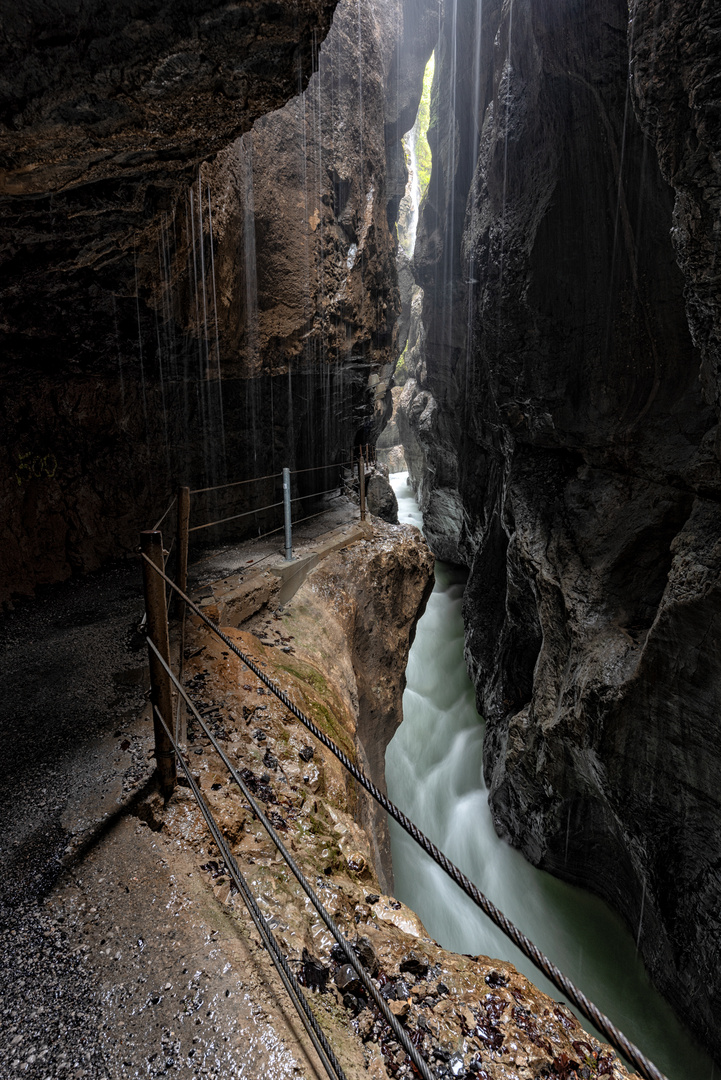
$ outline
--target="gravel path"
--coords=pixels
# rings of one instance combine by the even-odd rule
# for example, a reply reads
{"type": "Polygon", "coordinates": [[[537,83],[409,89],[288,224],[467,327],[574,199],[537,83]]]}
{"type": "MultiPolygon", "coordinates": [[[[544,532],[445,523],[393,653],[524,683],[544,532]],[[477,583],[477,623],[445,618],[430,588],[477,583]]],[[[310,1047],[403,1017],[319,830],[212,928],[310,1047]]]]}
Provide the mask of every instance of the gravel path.
{"type": "Polygon", "coordinates": [[[126,564],[40,591],[36,599],[19,604],[0,624],[0,718],[2,799],[0,803],[0,937],[2,941],[0,989],[0,1059],[5,1076],[102,1078],[106,1073],[99,1037],[99,1008],[94,996],[92,972],[63,924],[43,903],[58,877],[67,846],[104,813],[99,805],[106,801],[110,811],[122,787],[122,775],[133,767],[114,732],[132,725],[143,707],[142,671],[145,659],[143,639],[135,632],[142,612],[139,568],[126,564]]]}
{"type": "MultiPolygon", "coordinates": [[[[145,702],[147,651],[138,629],[143,612],[141,572],[138,564],[123,562],[88,576],[45,588],[0,619],[0,1003],[0,1076],[61,1080],[71,1076],[103,1080],[129,1076],[180,1075],[177,1061],[169,1065],[173,1015],[146,1016],[149,1025],[135,1024],[136,1054],[130,1055],[119,1037],[121,986],[128,973],[107,960],[107,920],[118,942],[125,924],[123,955],[131,955],[136,927],[123,918],[126,896],[117,890],[112,866],[124,844],[136,852],[141,877],[170,879],[171,871],[147,837],[155,835],[142,825],[142,839],[136,837],[137,818],[122,817],[122,811],[151,773],[152,740],[145,702]]],[[[279,548],[276,540],[202,551],[190,577],[197,584],[253,565],[279,548]]],[[[290,1075],[298,1068],[277,1045],[264,1066],[259,1059],[235,1073],[226,1052],[222,1075],[264,1075],[290,1075]]],[[[296,533],[300,543],[358,517],[358,510],[346,499],[296,533]]],[[[207,947],[205,928],[186,923],[186,950],[202,963],[207,947]]],[[[162,934],[162,922],[153,915],[163,890],[151,895],[144,913],[146,938],[162,934]]],[[[205,1065],[196,1075],[215,1075],[210,1046],[217,1023],[198,1041],[205,1065]]],[[[229,984],[228,1009],[238,1003],[239,986],[229,984]]],[[[259,1013],[250,1009],[247,1019],[254,1030],[259,1013]]]]}

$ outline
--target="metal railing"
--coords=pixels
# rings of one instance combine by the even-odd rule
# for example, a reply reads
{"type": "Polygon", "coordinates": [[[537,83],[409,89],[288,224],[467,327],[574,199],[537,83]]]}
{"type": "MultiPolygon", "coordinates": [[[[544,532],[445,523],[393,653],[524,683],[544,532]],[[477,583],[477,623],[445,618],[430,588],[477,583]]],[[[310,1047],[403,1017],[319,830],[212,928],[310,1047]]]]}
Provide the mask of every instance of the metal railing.
{"type": "MultiPolygon", "coordinates": [[[[155,554],[143,551],[145,574],[159,579],[162,592],[166,583],[180,599],[281,702],[323,746],[331,752],[356,781],[412,838],[521,951],[579,1010],[589,1022],[595,1026],[615,1049],[626,1057],[646,1080],[666,1080],[665,1076],[561,970],[481,892],[473,882],[393,803],[373,784],[359,767],[307,716],[299,709],[288,695],[203,612],[161,569],[162,547],[159,533],[145,533],[155,545],[155,554]]],[[[151,661],[151,689],[154,673],[165,682],[151,694],[157,731],[161,727],[163,741],[158,763],[161,786],[169,794],[175,781],[163,767],[168,752],[180,754],[180,747],[170,734],[170,725],[165,718],[171,716],[172,710],[163,715],[161,703],[172,697],[172,686],[182,689],[172,673],[169,662],[163,653],[166,630],[159,626],[157,642],[153,634],[154,621],[150,616],[150,608],[165,613],[165,601],[154,606],[152,597],[146,598],[149,613],[148,628],[151,661]]],[[[428,1074],[411,1058],[425,1078],[428,1074]]],[[[190,701],[183,689],[182,700],[190,701]]],[[[196,719],[200,719],[196,709],[192,708],[196,719]]]]}
{"type": "MultiPolygon", "coordinates": [[[[270,481],[282,476],[284,500],[194,527],[190,526],[190,496],[221,488],[191,490],[182,486],[154,528],[140,534],[146,608],[145,623],[149,657],[156,765],[160,789],[166,801],[175,788],[179,763],[231,877],[270,956],[323,1067],[331,1080],[345,1080],[344,1071],[316,1020],[278,942],[262,916],[260,909],[193,777],[179,738],[181,702],[185,705],[213,745],[257,817],[332,934],[388,1028],[389,1037],[396,1039],[423,1080],[434,1080],[434,1074],[394,1014],[348,940],[341,933],[251,793],[226,756],[181,682],[184,653],[188,553],[190,533],[283,505],[284,524],[264,535],[285,529],[285,553],[288,560],[292,558],[291,526],[326,513],[327,509],[294,520],[291,507],[307,499],[324,498],[343,487],[343,478],[340,485],[291,498],[291,475],[328,472],[329,465],[257,478],[270,481]],[[168,617],[172,595],[178,596],[182,617],[180,652],[177,676],[171,667],[170,638],[168,617]],[[165,552],[160,527],[177,504],[176,536],[170,549],[177,544],[176,582],[167,573],[170,550],[165,552]],[[170,586],[166,599],[166,584],[170,586]]],[[[365,463],[369,459],[367,452],[357,458],[361,498],[361,518],[365,517],[364,485],[365,463]]],[[[253,483],[251,479],[221,486],[230,487],[253,483]]],[[[330,467],[344,468],[353,461],[330,467]]]]}
{"type": "MultiPolygon", "coordinates": [[[[179,738],[179,715],[182,701],[200,725],[264,828],[336,939],[394,1035],[423,1080],[433,1080],[432,1072],[380,995],[349,944],[336,927],[225,754],[182,685],[186,610],[190,610],[231,650],[342,764],[362,788],[385,810],[560,991],[566,995],[617,1051],[624,1055],[646,1080],[667,1080],[662,1073],[489,899],[435,846],[295,704],[187,595],[188,544],[190,533],[248,515],[242,514],[189,528],[190,495],[253,483],[250,479],[208,489],[181,488],[154,529],[141,533],[141,555],[143,564],[156,762],[160,788],[166,800],[173,792],[177,778],[177,759],[223,858],[326,1071],[333,1080],[345,1080],[343,1071],[315,1020],[279,946],[259,912],[258,906],[191,774],[179,738]],[[166,584],[179,601],[182,617],[181,644],[178,676],[171,668],[166,584]],[[178,503],[176,538],[177,549],[176,582],[166,573],[166,559],[159,527],[178,503]]],[[[249,513],[284,507],[284,524],[263,535],[267,536],[285,529],[285,558],[292,558],[291,526],[319,515],[292,520],[292,504],[332,493],[336,487],[291,499],[290,476],[328,470],[328,465],[254,479],[265,480],[282,478],[284,499],[249,513]]],[[[357,458],[361,519],[365,517],[365,470],[372,460],[367,446],[357,458]]]]}

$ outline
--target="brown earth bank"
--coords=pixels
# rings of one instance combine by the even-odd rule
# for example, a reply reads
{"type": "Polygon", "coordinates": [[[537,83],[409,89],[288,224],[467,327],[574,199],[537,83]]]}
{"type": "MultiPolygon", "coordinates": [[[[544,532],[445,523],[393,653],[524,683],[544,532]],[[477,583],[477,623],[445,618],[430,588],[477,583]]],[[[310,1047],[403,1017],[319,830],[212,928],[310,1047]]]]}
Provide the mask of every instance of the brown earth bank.
{"type": "Polygon", "coordinates": [[[718,797],[719,588],[718,317],[718,8],[708,2],[690,14],[682,3],[634,2],[607,0],[590,8],[576,0],[486,3],[478,26],[474,2],[455,5],[459,36],[446,18],[437,55],[430,131],[434,166],[419,228],[413,272],[425,292],[397,420],[433,550],[471,568],[464,609],[467,659],[486,724],[485,767],[496,829],[536,864],[601,894],[628,920],[658,987],[718,1057],[721,1026],[721,804],[718,797]]]}
{"type": "MultiPolygon", "coordinates": [[[[490,1080],[526,1080],[629,1076],[612,1051],[585,1033],[569,1009],[541,993],[503,960],[455,955],[438,948],[415,915],[380,884],[376,869],[383,843],[360,823],[368,817],[343,767],[196,616],[190,620],[184,681],[204,720],[259,801],[334,920],[372,972],[378,988],[438,1076],[476,1076],[490,1080]]],[[[180,785],[165,807],[157,793],[144,798],[133,817],[124,818],[50,897],[47,908],[52,925],[77,942],[100,987],[98,1024],[106,1076],[174,1073],[180,1076],[318,1076],[318,1068],[186,783],[180,785]]],[[[417,530],[373,520],[373,535],[327,557],[282,610],[273,601],[239,626],[224,624],[225,633],[380,785],[383,749],[401,719],[400,697],[410,640],[432,580],[432,556],[417,530]]],[[[351,978],[330,934],[309,905],[195,720],[188,720],[187,749],[192,772],[268,922],[307,991],[311,1007],[349,1077],[401,1078],[413,1075],[406,1056],[356,980],[351,978]]],[[[225,581],[204,587],[203,613],[223,622],[225,581]]]]}

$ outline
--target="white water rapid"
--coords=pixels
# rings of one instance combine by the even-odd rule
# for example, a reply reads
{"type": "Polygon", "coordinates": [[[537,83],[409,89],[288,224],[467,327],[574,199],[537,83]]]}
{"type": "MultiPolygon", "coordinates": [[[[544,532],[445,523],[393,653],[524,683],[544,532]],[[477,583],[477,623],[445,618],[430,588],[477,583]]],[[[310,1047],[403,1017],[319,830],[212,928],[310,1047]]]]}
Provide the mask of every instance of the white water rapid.
{"type": "MultiPolygon", "coordinates": [[[[436,583],[410,652],[403,705],[404,721],[386,751],[386,780],[390,798],[476,883],[479,888],[601,1008],[671,1080],[714,1080],[714,1065],[681,1027],[670,1008],[651,985],[636,952],[635,941],[622,922],[602,901],[537,869],[497,837],[492,824],[482,772],[483,722],[476,712],[473,687],[466,671],[463,654],[462,599],[465,571],[437,561],[436,583]]],[[[396,895],[418,913],[431,936],[449,950],[510,960],[537,985],[557,1000],[561,995],[414,843],[391,821],[392,853],[396,895]]],[[[399,520],[421,526],[423,521],[404,472],[390,476],[399,503],[399,520]]]]}

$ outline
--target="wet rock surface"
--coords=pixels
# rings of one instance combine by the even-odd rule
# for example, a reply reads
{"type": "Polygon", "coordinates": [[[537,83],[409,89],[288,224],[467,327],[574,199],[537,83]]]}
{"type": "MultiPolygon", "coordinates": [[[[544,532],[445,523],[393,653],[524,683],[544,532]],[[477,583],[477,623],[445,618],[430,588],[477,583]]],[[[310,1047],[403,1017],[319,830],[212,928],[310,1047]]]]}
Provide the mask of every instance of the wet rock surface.
{"type": "MultiPolygon", "coordinates": [[[[47,582],[95,569],[113,555],[134,549],[137,530],[162,513],[179,478],[195,489],[292,468],[329,466],[328,473],[302,474],[298,495],[332,487],[355,439],[367,443],[391,407],[388,399],[398,301],[394,260],[394,220],[406,178],[400,138],[414,120],[425,62],[434,44],[435,4],[340,4],[331,37],[318,52],[335,4],[310,0],[299,4],[206,5],[204,10],[140,12],[134,22],[124,9],[99,29],[93,6],[33,39],[34,7],[27,22],[12,20],[4,43],[18,86],[7,85],[7,180],[18,188],[0,193],[0,214],[5,213],[3,327],[3,445],[0,472],[7,499],[2,526],[6,558],[0,571],[0,602],[47,582]],[[301,90],[315,58],[319,65],[306,91],[234,144],[241,131],[301,90]],[[26,82],[28,99],[22,107],[9,101],[26,82]]],[[[201,520],[213,520],[257,506],[236,488],[233,501],[218,495],[206,499],[201,520]]],[[[230,538],[248,535],[237,517],[230,538]]],[[[262,520],[266,531],[279,523],[271,514],[262,520]]],[[[279,501],[271,489],[261,505],[279,501]]]]}
{"type": "Polygon", "coordinates": [[[391,524],[398,524],[398,506],[396,496],[387,478],[379,473],[374,473],[367,478],[366,485],[366,496],[368,509],[370,513],[391,524]]]}
{"type": "Polygon", "coordinates": [[[479,28],[474,5],[458,5],[460,54],[453,51],[450,20],[441,34],[430,140],[435,160],[416,247],[413,272],[423,289],[422,350],[409,367],[398,420],[432,549],[471,568],[465,603],[466,653],[487,727],[485,765],[496,829],[533,862],[603,895],[624,915],[660,988],[701,1037],[720,1053],[718,1002],[719,805],[712,777],[718,772],[715,689],[721,676],[716,629],[720,473],[717,456],[715,248],[717,173],[710,147],[717,127],[712,82],[718,14],[706,5],[697,25],[681,5],[634,4],[629,24],[625,5],[610,0],[589,11],[573,1],[556,8],[539,0],[510,15],[507,5],[485,3],[479,28]],[[469,71],[480,71],[478,103],[469,98],[469,71]],[[627,95],[629,46],[635,109],[627,95]]]}

